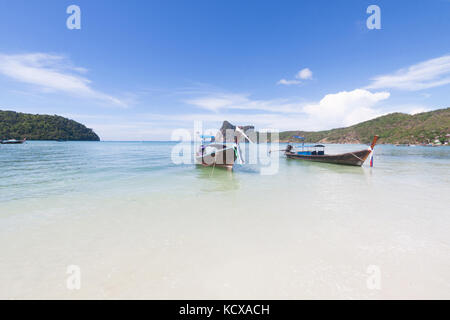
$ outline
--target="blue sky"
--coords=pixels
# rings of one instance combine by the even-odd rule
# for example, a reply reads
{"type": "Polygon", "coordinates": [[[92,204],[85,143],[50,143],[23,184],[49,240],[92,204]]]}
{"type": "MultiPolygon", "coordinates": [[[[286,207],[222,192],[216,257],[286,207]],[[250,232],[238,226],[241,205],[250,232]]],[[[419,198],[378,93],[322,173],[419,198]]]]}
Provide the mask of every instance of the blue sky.
{"type": "Polygon", "coordinates": [[[240,125],[253,124],[258,128],[316,130],[344,126],[396,111],[412,113],[449,106],[450,76],[450,0],[414,1],[199,1],[102,1],[62,0],[44,1],[0,0],[0,109],[36,113],[65,115],[94,129],[105,140],[169,140],[174,129],[181,128],[192,129],[194,120],[204,121],[204,127],[216,128],[226,119],[240,125]],[[66,26],[66,8],[73,3],[81,8],[81,30],[69,30],[66,26]],[[381,8],[381,30],[370,30],[366,27],[367,7],[373,3],[381,8]]]}

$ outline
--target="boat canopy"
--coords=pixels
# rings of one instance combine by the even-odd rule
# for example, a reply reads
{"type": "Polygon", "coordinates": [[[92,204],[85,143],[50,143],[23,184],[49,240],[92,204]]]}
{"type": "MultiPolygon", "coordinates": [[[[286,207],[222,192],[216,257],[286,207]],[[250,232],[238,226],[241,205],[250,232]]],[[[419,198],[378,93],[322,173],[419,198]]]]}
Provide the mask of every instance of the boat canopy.
{"type": "Polygon", "coordinates": [[[301,136],[294,135],[293,137],[292,135],[293,138],[300,139],[304,140],[305,138],[301,136]]]}
{"type": "Polygon", "coordinates": [[[298,145],[292,149],[292,152],[299,155],[325,155],[324,150],[325,146],[320,144],[316,144],[306,145],[303,143],[298,145]]]}
{"type": "Polygon", "coordinates": [[[203,139],[214,139],[215,137],[216,136],[206,135],[201,135],[199,136],[203,139]]]}

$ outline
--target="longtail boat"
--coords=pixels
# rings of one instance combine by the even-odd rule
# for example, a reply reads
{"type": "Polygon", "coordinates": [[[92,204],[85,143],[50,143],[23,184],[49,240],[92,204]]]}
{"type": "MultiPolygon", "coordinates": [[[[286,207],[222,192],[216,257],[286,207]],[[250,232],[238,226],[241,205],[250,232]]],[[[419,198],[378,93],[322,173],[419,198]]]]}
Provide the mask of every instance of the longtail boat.
{"type": "MultiPolygon", "coordinates": [[[[373,139],[372,143],[368,149],[361,150],[357,151],[331,155],[329,154],[325,154],[324,150],[325,146],[320,144],[312,145],[304,145],[304,141],[300,147],[295,147],[289,144],[285,150],[285,154],[287,158],[294,159],[298,159],[312,161],[345,165],[358,166],[362,166],[365,161],[369,156],[373,150],[378,138],[377,134],[373,139]]],[[[301,139],[305,139],[302,137],[294,136],[294,138],[301,139]]],[[[371,167],[373,163],[371,159],[371,167]]]]}
{"type": "MultiPolygon", "coordinates": [[[[195,161],[197,165],[219,167],[231,170],[236,162],[245,163],[241,156],[241,152],[239,146],[238,139],[239,138],[235,137],[235,143],[220,142],[216,142],[214,136],[200,135],[202,142],[198,150],[195,155],[195,161]]],[[[250,141],[250,140],[240,128],[236,127],[236,131],[243,135],[250,141]]]]}
{"type": "Polygon", "coordinates": [[[25,142],[26,140],[26,138],[22,139],[24,140],[9,139],[11,140],[4,140],[0,141],[1,144],[21,144],[25,142]]]}

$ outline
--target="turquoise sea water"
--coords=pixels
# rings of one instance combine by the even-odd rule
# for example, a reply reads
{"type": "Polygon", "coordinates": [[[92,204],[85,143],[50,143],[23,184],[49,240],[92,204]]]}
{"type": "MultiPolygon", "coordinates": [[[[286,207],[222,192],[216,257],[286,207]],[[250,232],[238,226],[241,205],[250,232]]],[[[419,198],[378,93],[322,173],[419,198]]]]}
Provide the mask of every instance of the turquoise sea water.
{"type": "MultiPolygon", "coordinates": [[[[237,165],[233,172],[209,168],[197,168],[191,164],[176,165],[170,160],[174,142],[31,142],[24,145],[0,145],[0,298],[302,298],[450,298],[450,198],[450,148],[376,146],[374,166],[350,167],[289,160],[280,155],[277,174],[261,175],[259,165],[237,165]],[[82,273],[81,290],[67,290],[67,265],[79,265],[82,273]],[[381,288],[371,289],[367,284],[371,265],[380,270],[381,288]]],[[[361,145],[329,145],[326,152],[337,153],[367,148],[361,145]]]]}

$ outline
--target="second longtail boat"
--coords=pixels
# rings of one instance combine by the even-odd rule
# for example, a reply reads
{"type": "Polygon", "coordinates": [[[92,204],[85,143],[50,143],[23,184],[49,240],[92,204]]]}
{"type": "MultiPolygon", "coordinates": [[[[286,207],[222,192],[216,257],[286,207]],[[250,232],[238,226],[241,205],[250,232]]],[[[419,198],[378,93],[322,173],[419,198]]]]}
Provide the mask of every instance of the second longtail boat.
{"type": "MultiPolygon", "coordinates": [[[[365,161],[373,151],[375,145],[378,139],[377,134],[373,139],[371,146],[367,149],[351,152],[339,154],[325,154],[324,150],[325,146],[320,144],[312,145],[305,145],[303,141],[301,146],[295,147],[289,144],[285,150],[285,154],[287,158],[329,163],[339,164],[343,165],[362,166],[365,161]]],[[[293,137],[304,141],[304,137],[295,136],[293,137]]],[[[373,162],[371,160],[371,167],[373,162]]]]}

